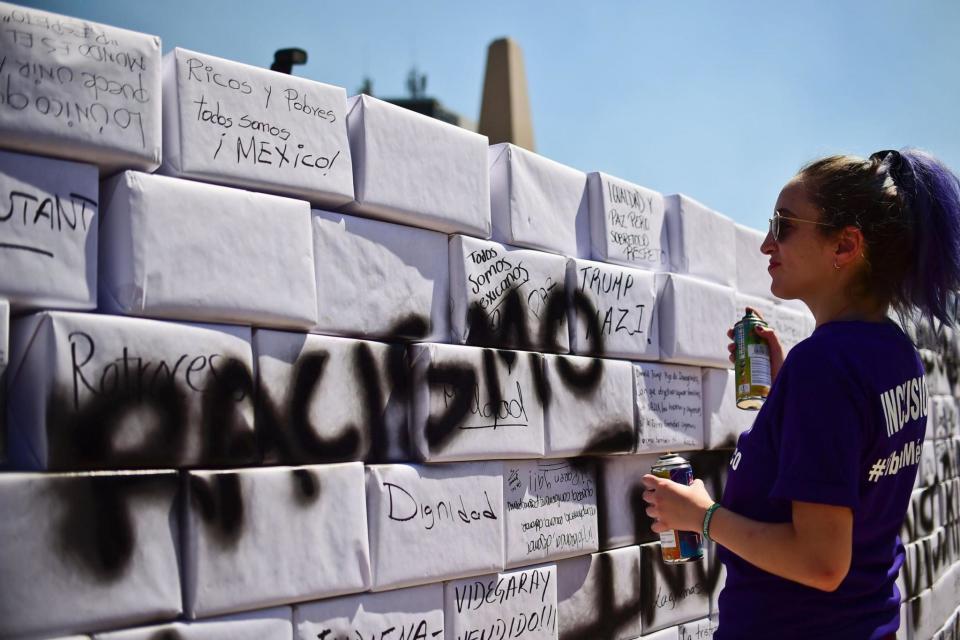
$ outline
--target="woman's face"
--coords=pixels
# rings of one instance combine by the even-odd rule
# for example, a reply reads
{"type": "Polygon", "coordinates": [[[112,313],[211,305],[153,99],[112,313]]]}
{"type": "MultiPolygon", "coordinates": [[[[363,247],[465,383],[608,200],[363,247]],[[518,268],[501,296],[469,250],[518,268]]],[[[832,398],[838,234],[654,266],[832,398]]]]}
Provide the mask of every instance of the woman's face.
{"type": "Polygon", "coordinates": [[[779,239],[775,241],[769,231],[761,247],[761,252],[770,257],[768,271],[772,277],[771,292],[781,299],[799,299],[809,304],[824,292],[824,285],[836,279],[834,264],[836,247],[820,226],[810,222],[820,222],[820,212],[808,197],[802,183],[795,178],[786,184],[780,193],[774,209],[786,218],[797,218],[807,222],[781,219],[779,239]]]}

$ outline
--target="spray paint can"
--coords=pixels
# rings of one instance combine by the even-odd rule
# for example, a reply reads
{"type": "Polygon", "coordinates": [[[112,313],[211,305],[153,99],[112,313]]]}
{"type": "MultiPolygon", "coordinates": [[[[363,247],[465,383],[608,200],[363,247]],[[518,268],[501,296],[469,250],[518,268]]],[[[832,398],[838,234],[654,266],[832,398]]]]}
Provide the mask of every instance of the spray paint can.
{"type": "Polygon", "coordinates": [[[752,311],[748,311],[744,317],[734,325],[736,394],[736,404],[738,408],[746,410],[758,410],[768,395],[772,384],[770,355],[767,343],[754,332],[756,326],[767,326],[765,322],[752,311]]]}
{"type": "MultiPolygon", "coordinates": [[[[662,555],[664,563],[683,563],[699,560],[703,557],[702,539],[700,534],[696,532],[675,530],[671,530],[660,533],[662,555]]],[[[694,478],[692,467],[686,459],[676,454],[668,453],[660,456],[651,469],[652,475],[686,485],[692,484],[694,478]]]]}

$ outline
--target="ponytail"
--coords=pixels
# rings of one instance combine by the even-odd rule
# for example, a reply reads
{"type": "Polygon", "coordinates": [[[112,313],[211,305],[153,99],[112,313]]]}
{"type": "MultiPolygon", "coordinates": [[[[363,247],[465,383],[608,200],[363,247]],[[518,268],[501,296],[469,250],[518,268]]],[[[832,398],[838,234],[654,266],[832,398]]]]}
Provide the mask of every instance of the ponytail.
{"type": "Polygon", "coordinates": [[[905,193],[907,206],[916,228],[913,240],[913,264],[903,281],[901,293],[893,302],[898,311],[903,312],[912,307],[931,320],[936,319],[950,327],[957,322],[957,293],[960,289],[960,180],[941,162],[930,154],[914,149],[906,149],[899,154],[901,167],[898,175],[892,176],[905,193]]]}

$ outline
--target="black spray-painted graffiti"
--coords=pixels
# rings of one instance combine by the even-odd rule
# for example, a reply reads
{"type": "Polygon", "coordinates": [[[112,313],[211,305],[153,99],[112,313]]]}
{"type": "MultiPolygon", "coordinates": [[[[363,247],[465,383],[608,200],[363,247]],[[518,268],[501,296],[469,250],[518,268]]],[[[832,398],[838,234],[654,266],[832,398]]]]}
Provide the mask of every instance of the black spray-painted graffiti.
{"type": "MultiPolygon", "coordinates": [[[[292,391],[281,407],[267,401],[264,393],[257,394],[253,374],[242,361],[208,354],[202,363],[211,373],[202,394],[200,425],[189,425],[188,412],[190,396],[198,390],[176,380],[168,365],[158,367],[147,376],[102,388],[82,376],[75,376],[75,388],[52,394],[48,402],[48,432],[51,469],[105,469],[183,466],[188,446],[188,430],[198,428],[203,440],[197,466],[228,467],[264,463],[299,465],[361,460],[368,462],[386,462],[389,433],[382,411],[385,393],[409,397],[409,366],[403,345],[392,345],[379,364],[368,345],[359,341],[351,355],[365,398],[365,424],[344,425],[333,438],[321,438],[308,410],[310,397],[324,375],[329,354],[319,352],[306,355],[296,365],[292,391]],[[154,428],[137,447],[119,447],[116,442],[127,415],[152,412],[154,428]],[[256,432],[251,431],[243,416],[244,403],[255,398],[256,432]],[[89,401],[79,403],[79,385],[84,385],[89,401]]],[[[84,509],[74,510],[74,520],[86,513],[85,531],[111,530],[97,547],[80,538],[64,536],[63,541],[94,575],[113,580],[130,561],[134,543],[128,501],[141,493],[143,484],[132,482],[109,485],[103,491],[92,491],[84,509]]],[[[241,482],[237,473],[223,472],[206,477],[189,475],[187,492],[191,506],[221,544],[234,545],[245,527],[241,482]]],[[[501,401],[496,359],[510,366],[519,357],[532,358],[536,392],[543,404],[549,402],[551,392],[536,353],[522,354],[485,349],[482,372],[495,402],[501,401]]],[[[506,300],[500,332],[483,336],[491,344],[513,343],[531,348],[523,300],[513,291],[506,300]]],[[[457,436],[456,425],[468,414],[470,393],[457,393],[460,400],[451,404],[445,414],[431,419],[425,428],[430,447],[442,447],[457,436]]],[[[540,344],[559,350],[558,332],[564,325],[568,302],[562,289],[558,289],[543,302],[540,344]]],[[[598,359],[581,371],[563,359],[559,366],[560,379],[578,394],[588,394],[598,386],[604,370],[598,359]]],[[[473,388],[480,374],[468,366],[436,367],[428,373],[428,384],[451,385],[462,392],[473,388]]],[[[616,425],[606,428],[585,453],[629,451],[634,444],[631,425],[616,425]]],[[[293,471],[293,492],[306,503],[318,499],[320,488],[318,480],[306,471],[293,471]]],[[[428,335],[429,325],[423,318],[408,317],[390,333],[413,341],[428,335]]],[[[74,372],[80,372],[92,353],[93,340],[89,335],[73,335],[74,372]]],[[[595,318],[590,301],[583,295],[573,297],[573,304],[583,306],[595,318]]],[[[598,341],[603,340],[599,331],[592,331],[598,341]]],[[[401,449],[409,451],[408,442],[401,442],[401,449]]]]}

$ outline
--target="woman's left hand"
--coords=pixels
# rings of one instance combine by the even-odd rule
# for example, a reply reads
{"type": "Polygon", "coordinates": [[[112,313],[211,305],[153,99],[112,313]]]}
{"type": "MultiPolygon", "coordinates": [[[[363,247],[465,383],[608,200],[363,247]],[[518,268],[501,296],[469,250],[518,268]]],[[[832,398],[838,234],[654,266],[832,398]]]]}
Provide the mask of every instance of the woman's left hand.
{"type": "Polygon", "coordinates": [[[642,481],[646,489],[643,493],[643,499],[649,504],[645,511],[654,521],[651,529],[657,533],[673,529],[698,532],[701,530],[706,509],[714,503],[701,480],[695,479],[692,484],[686,486],[664,478],[648,474],[643,476],[642,481]]]}

